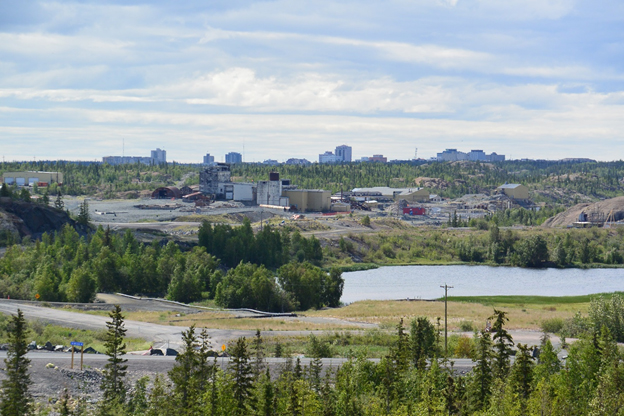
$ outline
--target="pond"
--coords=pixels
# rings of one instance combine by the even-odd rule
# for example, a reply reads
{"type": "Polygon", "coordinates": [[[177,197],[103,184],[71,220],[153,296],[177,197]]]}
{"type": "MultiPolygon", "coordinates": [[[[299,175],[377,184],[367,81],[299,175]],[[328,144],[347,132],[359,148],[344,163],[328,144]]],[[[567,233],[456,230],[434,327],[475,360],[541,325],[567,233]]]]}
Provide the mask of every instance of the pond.
{"type": "Polygon", "coordinates": [[[343,273],[345,284],[341,301],[346,304],[361,300],[385,300],[413,298],[428,299],[436,299],[444,296],[444,289],[439,287],[445,283],[454,288],[449,289],[449,296],[512,295],[567,296],[619,291],[624,291],[624,269],[525,269],[521,268],[459,265],[460,266],[392,266],[369,270],[343,273]]]}

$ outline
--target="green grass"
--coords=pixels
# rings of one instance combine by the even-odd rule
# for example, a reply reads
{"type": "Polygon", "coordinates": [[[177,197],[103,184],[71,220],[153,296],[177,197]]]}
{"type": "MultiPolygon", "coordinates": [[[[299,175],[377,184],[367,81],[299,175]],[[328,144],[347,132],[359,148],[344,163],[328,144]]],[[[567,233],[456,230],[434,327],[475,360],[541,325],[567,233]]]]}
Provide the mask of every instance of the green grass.
{"type": "MultiPolygon", "coordinates": [[[[555,296],[449,296],[447,301],[477,303],[485,305],[507,305],[511,304],[522,305],[540,305],[563,304],[569,304],[588,303],[593,299],[602,296],[609,298],[616,293],[624,293],[624,292],[617,292],[613,293],[608,293],[587,295],[575,296],[563,296],[559,297],[555,296]]],[[[443,297],[437,300],[444,300],[443,297]]]]}

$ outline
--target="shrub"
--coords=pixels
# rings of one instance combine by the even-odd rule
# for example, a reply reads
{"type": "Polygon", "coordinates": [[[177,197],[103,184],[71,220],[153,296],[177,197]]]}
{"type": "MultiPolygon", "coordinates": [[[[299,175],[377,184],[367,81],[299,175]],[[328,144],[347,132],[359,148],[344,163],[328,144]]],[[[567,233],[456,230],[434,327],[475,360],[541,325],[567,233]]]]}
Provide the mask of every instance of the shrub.
{"type": "Polygon", "coordinates": [[[457,358],[473,358],[474,354],[473,351],[473,347],[472,340],[468,337],[462,336],[457,339],[457,343],[454,349],[454,356],[457,358]]]}
{"type": "Polygon", "coordinates": [[[564,323],[563,319],[559,318],[550,318],[552,319],[547,319],[541,322],[541,328],[543,332],[548,333],[559,333],[562,329],[564,327],[564,323]]]}
{"type": "Polygon", "coordinates": [[[466,332],[473,332],[474,330],[474,325],[472,321],[463,321],[460,323],[460,327],[461,331],[466,332]]]}
{"type": "Polygon", "coordinates": [[[370,217],[367,215],[362,218],[361,223],[363,225],[369,227],[371,223],[370,221],[370,217]]]}

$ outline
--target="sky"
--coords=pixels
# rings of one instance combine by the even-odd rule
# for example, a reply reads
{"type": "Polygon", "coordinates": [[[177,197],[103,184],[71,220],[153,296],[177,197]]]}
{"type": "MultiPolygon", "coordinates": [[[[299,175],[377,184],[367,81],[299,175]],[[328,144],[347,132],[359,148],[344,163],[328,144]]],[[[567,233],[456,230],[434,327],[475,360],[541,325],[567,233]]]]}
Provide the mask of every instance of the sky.
{"type": "Polygon", "coordinates": [[[559,159],[579,156],[605,161],[622,159],[624,152],[624,3],[620,0],[415,0],[300,1],[188,0],[177,2],[158,0],[36,1],[0,0],[0,152],[5,160],[98,160],[109,155],[148,156],[155,147],[166,149],[168,161],[199,163],[207,152],[221,162],[228,151],[243,153],[245,162],[296,157],[317,161],[319,154],[343,144],[351,145],[354,159],[378,154],[397,159],[426,158],[449,147],[464,151],[475,149],[504,154],[509,158],[559,159]]]}

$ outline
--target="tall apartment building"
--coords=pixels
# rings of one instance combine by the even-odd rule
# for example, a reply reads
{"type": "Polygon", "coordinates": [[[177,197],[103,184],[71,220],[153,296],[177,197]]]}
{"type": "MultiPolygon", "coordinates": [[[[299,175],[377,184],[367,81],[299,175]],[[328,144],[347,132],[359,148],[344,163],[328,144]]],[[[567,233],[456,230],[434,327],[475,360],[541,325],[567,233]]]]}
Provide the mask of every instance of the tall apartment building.
{"type": "Polygon", "coordinates": [[[352,160],[352,146],[342,145],[341,146],[337,146],[335,149],[335,154],[340,161],[345,162],[351,162],[352,160]]]}
{"type": "Polygon", "coordinates": [[[159,148],[155,149],[157,150],[152,150],[151,153],[151,157],[153,161],[154,164],[166,163],[166,151],[159,148]]]}
{"type": "Polygon", "coordinates": [[[212,165],[215,163],[214,156],[211,156],[208,152],[203,158],[203,164],[206,165],[212,165]]]}
{"type": "Polygon", "coordinates": [[[225,155],[225,163],[232,164],[242,163],[242,155],[239,153],[235,152],[231,152],[225,155]]]}

